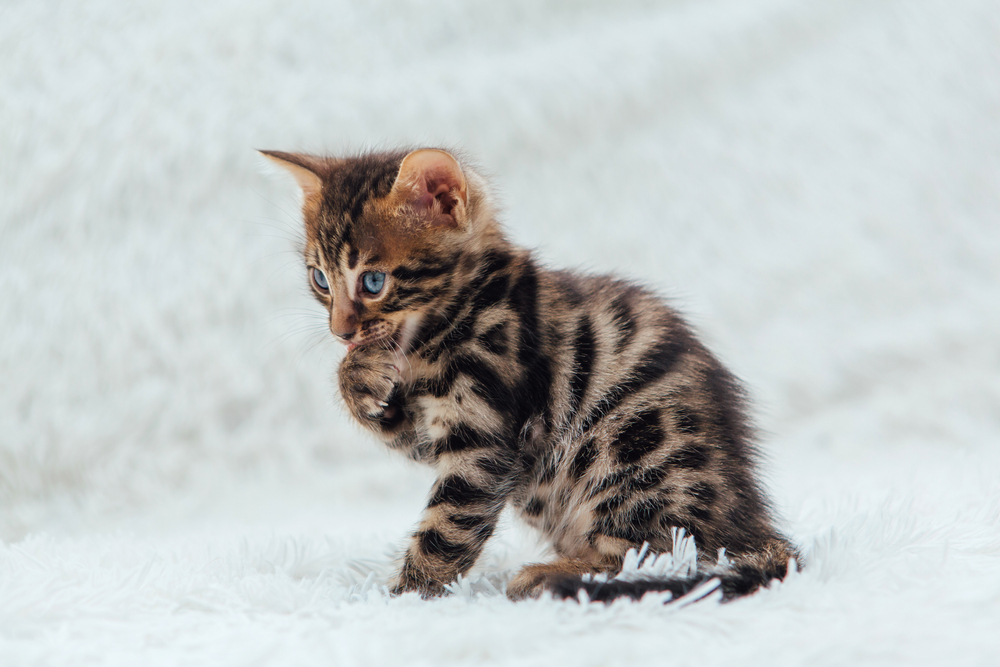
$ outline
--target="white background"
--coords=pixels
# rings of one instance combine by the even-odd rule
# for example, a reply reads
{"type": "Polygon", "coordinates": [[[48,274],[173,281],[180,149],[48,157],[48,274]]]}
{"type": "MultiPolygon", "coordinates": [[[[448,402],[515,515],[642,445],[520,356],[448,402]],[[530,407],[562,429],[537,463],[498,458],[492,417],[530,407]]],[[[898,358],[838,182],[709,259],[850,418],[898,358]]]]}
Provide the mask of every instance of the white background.
{"type": "Polygon", "coordinates": [[[1000,651],[1000,202],[1000,5],[991,0],[811,2],[806,0],[386,2],[302,1],[44,2],[9,0],[0,5],[0,664],[373,665],[532,664],[995,664],[1000,651]],[[265,173],[253,147],[337,153],[397,144],[461,148],[495,184],[511,235],[552,265],[616,272],[653,286],[667,296],[751,390],[762,435],[765,476],[788,533],[803,547],[809,567],[786,583],[730,605],[511,603],[489,590],[545,551],[525,528],[509,524],[493,541],[464,592],[436,602],[383,596],[393,557],[427,497],[431,473],[392,458],[344,417],[332,378],[342,351],[329,337],[322,310],[308,296],[297,248],[300,221],[290,180],[265,173]]]}

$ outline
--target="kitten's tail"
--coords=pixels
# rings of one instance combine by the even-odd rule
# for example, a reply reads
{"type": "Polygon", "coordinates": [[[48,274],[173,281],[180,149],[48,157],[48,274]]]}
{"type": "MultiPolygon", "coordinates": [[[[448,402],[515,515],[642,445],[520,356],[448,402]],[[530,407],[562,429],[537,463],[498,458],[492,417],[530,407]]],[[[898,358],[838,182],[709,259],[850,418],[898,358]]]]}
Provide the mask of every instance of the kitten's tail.
{"type": "Polygon", "coordinates": [[[717,589],[721,591],[723,603],[747,595],[767,586],[774,580],[783,580],[787,575],[790,567],[799,570],[799,560],[797,552],[787,541],[778,538],[759,551],[737,557],[726,563],[710,570],[697,572],[684,577],[672,576],[663,577],[617,578],[606,581],[569,576],[550,581],[546,587],[556,598],[567,599],[571,598],[578,599],[580,591],[585,591],[589,600],[607,603],[620,598],[639,600],[646,594],[652,592],[671,592],[673,602],[691,592],[697,600],[717,589]],[[707,584],[717,580],[717,585],[707,584]]]}

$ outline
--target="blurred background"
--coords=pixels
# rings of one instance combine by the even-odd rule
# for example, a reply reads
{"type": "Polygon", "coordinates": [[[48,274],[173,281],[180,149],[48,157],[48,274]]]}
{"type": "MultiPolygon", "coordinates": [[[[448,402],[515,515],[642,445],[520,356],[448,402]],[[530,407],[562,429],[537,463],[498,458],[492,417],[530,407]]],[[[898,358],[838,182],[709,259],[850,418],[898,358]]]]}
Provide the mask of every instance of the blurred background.
{"type": "MultiPolygon", "coordinates": [[[[431,479],[428,472],[396,461],[345,419],[332,379],[343,349],[328,338],[323,310],[309,298],[297,249],[301,224],[292,181],[265,171],[254,148],[331,153],[398,145],[441,145],[464,150],[494,184],[511,236],[554,266],[623,274],[663,292],[747,384],[755,401],[770,487],[793,535],[810,550],[832,525],[875,506],[895,490],[938,519],[1000,500],[996,481],[1000,423],[1000,11],[993,0],[807,2],[792,0],[321,2],[32,2],[5,0],[0,11],[0,540],[10,545],[42,533],[71,539],[121,530],[150,535],[211,531],[319,534],[344,545],[373,533],[368,550],[378,556],[415,521],[431,479]]],[[[997,517],[988,512],[970,530],[995,531],[997,517]]]]}

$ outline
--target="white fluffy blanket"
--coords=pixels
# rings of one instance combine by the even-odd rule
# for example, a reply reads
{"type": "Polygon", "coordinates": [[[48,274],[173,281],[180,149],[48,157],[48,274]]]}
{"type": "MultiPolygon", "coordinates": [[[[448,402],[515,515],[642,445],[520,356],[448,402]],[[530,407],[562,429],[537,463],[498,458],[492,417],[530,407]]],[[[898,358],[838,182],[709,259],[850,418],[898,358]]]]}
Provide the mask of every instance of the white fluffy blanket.
{"type": "Polygon", "coordinates": [[[528,0],[397,3],[386,0],[54,2],[4,0],[0,19],[0,665],[607,665],[998,664],[1000,648],[1000,6],[993,0],[722,0],[584,3],[528,0]],[[264,176],[253,148],[339,151],[398,143],[460,146],[486,168],[502,197],[511,234],[552,264],[623,273],[665,292],[752,390],[761,427],[766,477],[789,534],[803,547],[809,567],[780,585],[735,603],[585,605],[548,600],[511,604],[498,592],[520,564],[546,555],[527,530],[507,520],[475,571],[444,600],[384,596],[394,553],[419,514],[432,477],[385,454],[342,416],[331,377],[341,352],[329,338],[294,249],[300,226],[289,182],[264,176]]]}

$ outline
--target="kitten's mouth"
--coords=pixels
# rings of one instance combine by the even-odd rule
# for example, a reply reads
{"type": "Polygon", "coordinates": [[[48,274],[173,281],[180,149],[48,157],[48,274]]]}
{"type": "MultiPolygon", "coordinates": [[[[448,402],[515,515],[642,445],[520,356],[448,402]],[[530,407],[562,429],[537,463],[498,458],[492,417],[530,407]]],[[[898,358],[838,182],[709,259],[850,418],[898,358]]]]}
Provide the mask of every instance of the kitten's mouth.
{"type": "Polygon", "coordinates": [[[355,341],[344,341],[349,352],[360,347],[367,347],[378,342],[386,340],[389,336],[378,336],[355,341]]]}
{"type": "Polygon", "coordinates": [[[400,329],[383,320],[376,320],[363,323],[358,332],[349,340],[344,340],[349,352],[358,347],[364,347],[384,341],[390,341],[394,342],[400,329]]]}
{"type": "Polygon", "coordinates": [[[362,347],[388,340],[393,348],[406,354],[422,318],[418,314],[406,318],[396,326],[384,321],[377,321],[364,324],[358,334],[360,338],[348,340],[342,339],[347,347],[349,352],[358,347],[362,347]]]}
{"type": "Polygon", "coordinates": [[[375,339],[368,339],[360,341],[354,342],[345,342],[348,352],[352,351],[356,348],[360,348],[367,347],[377,342],[386,339],[383,337],[375,339]]]}

